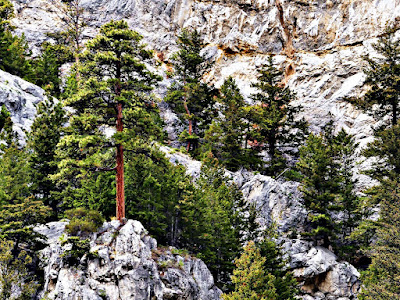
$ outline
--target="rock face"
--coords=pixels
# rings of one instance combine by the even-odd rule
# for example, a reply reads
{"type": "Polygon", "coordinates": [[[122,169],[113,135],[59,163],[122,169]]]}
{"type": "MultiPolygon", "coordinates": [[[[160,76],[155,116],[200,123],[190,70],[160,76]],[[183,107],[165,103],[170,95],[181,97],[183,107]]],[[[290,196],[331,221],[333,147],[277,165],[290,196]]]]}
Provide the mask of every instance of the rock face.
{"type": "Polygon", "coordinates": [[[0,70],[0,106],[4,105],[10,113],[13,123],[14,129],[22,139],[25,135],[24,130],[29,130],[35,118],[36,112],[35,105],[44,100],[45,99],[44,90],[35,85],[28,82],[16,76],[0,70]]]}
{"type": "Polygon", "coordinates": [[[41,262],[45,271],[45,285],[42,293],[48,299],[70,300],[75,299],[100,300],[104,299],[115,300],[135,299],[139,300],[152,299],[160,299],[216,300],[220,298],[221,291],[214,284],[214,279],[203,261],[189,256],[176,249],[157,248],[156,240],[147,235],[146,231],[139,221],[128,220],[125,225],[120,226],[118,221],[106,222],[98,232],[90,238],[90,252],[82,257],[78,266],[73,267],[66,264],[61,255],[71,247],[67,244],[61,247],[61,240],[67,222],[55,222],[40,226],[36,230],[48,237],[50,245],[41,252],[41,262]]]}

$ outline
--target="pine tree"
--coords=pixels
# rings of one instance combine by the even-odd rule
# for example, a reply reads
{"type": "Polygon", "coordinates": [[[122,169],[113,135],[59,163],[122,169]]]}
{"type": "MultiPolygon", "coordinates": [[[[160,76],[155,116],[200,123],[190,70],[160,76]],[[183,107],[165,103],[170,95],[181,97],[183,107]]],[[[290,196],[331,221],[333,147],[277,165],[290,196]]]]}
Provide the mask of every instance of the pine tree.
{"type": "Polygon", "coordinates": [[[292,300],[296,299],[296,295],[298,294],[297,283],[293,275],[287,268],[285,259],[281,249],[273,240],[271,237],[265,237],[263,241],[256,246],[259,248],[260,254],[265,260],[263,267],[266,273],[270,274],[274,276],[273,284],[275,288],[276,292],[276,300],[292,300]]]}
{"type": "Polygon", "coordinates": [[[181,139],[186,143],[188,151],[195,151],[199,144],[199,140],[203,135],[204,131],[211,122],[214,115],[213,106],[215,101],[214,99],[215,91],[213,87],[202,82],[203,75],[209,71],[211,66],[201,54],[202,44],[198,31],[190,31],[187,29],[183,29],[177,41],[180,50],[172,56],[172,64],[175,70],[175,81],[169,90],[165,100],[179,116],[183,122],[187,123],[187,127],[181,135],[181,139]]]}
{"type": "Polygon", "coordinates": [[[38,104],[36,117],[31,127],[31,131],[28,136],[28,147],[31,152],[29,160],[30,177],[32,181],[30,188],[31,193],[43,201],[44,204],[50,206],[55,214],[57,214],[59,204],[52,193],[56,191],[55,183],[49,177],[57,172],[57,166],[56,153],[57,145],[61,139],[63,124],[66,122],[65,113],[60,102],[57,103],[51,98],[38,104]]]}
{"type": "Polygon", "coordinates": [[[372,262],[362,279],[363,283],[363,287],[359,299],[364,300],[370,300],[375,299],[379,300],[400,299],[400,203],[400,190],[399,177],[393,180],[386,180],[381,183],[381,188],[378,195],[381,200],[380,204],[380,218],[374,225],[376,232],[375,237],[376,241],[368,252],[372,259],[372,262]]]}
{"type": "Polygon", "coordinates": [[[151,60],[151,52],[145,50],[145,45],[141,43],[142,37],[137,33],[129,29],[126,21],[112,21],[101,27],[99,36],[87,43],[87,49],[82,56],[80,73],[82,77],[82,84],[76,94],[65,101],[65,105],[72,107],[75,111],[70,120],[70,127],[66,129],[69,133],[61,140],[58,152],[62,159],[59,165],[61,171],[53,178],[68,185],[69,179],[76,181],[71,184],[79,185],[79,179],[90,175],[90,171],[97,171],[116,170],[117,218],[121,220],[125,218],[124,173],[124,146],[129,148],[141,138],[144,144],[160,131],[154,123],[152,115],[148,112],[154,105],[149,95],[159,77],[148,70],[144,62],[151,60]],[[107,138],[103,131],[107,128],[116,126],[116,132],[111,138],[107,138]],[[116,160],[113,159],[113,153],[107,150],[111,147],[116,147],[116,160]],[[116,161],[116,168],[108,166],[114,161],[116,161]]]}
{"type": "Polygon", "coordinates": [[[223,294],[222,297],[225,300],[240,300],[244,299],[253,300],[273,300],[278,299],[274,285],[275,277],[265,271],[264,266],[266,258],[261,256],[260,251],[256,246],[254,242],[250,241],[245,247],[242,255],[235,262],[236,268],[233,272],[232,281],[235,286],[234,291],[228,294],[223,294]]]}
{"type": "Polygon", "coordinates": [[[14,28],[10,23],[10,21],[14,16],[13,6],[9,0],[0,0],[0,69],[28,80],[32,80],[32,68],[29,60],[27,59],[30,54],[27,44],[23,36],[19,37],[15,35],[12,32],[14,28]]]}
{"type": "Polygon", "coordinates": [[[190,178],[185,174],[185,170],[183,166],[175,166],[171,164],[164,154],[153,148],[149,154],[128,154],[126,166],[126,186],[127,204],[126,208],[127,216],[140,221],[150,233],[159,243],[164,245],[179,246],[181,232],[182,228],[181,221],[181,213],[180,204],[186,195],[188,190],[192,188],[192,184],[190,178]]]}
{"type": "Polygon", "coordinates": [[[236,185],[232,183],[225,177],[223,169],[217,164],[213,158],[208,158],[203,167],[200,177],[196,182],[196,187],[192,190],[187,192],[187,195],[181,204],[182,212],[182,246],[193,252],[206,263],[213,275],[218,285],[224,290],[230,289],[230,276],[234,267],[233,262],[234,258],[237,257],[241,249],[241,244],[245,239],[245,234],[252,225],[249,222],[249,208],[246,204],[240,191],[236,185]]]}
{"type": "Polygon", "coordinates": [[[320,135],[310,134],[306,142],[306,145],[300,148],[300,158],[297,167],[301,175],[301,190],[303,194],[304,205],[309,211],[308,219],[309,223],[306,235],[312,236],[314,240],[323,239],[325,248],[331,244],[334,233],[334,223],[330,214],[331,209],[336,203],[337,192],[340,184],[339,172],[340,166],[336,160],[335,162],[336,150],[333,144],[328,142],[334,138],[328,134],[320,135]]]}
{"type": "Polygon", "coordinates": [[[0,155],[0,205],[9,203],[11,201],[21,201],[30,196],[29,187],[30,179],[28,161],[28,153],[19,144],[16,134],[13,130],[13,124],[9,113],[3,105],[2,112],[3,127],[0,133],[0,139],[2,142],[0,145],[1,154],[0,155]]]}
{"type": "MultiPolygon", "coordinates": [[[[2,132],[3,128],[8,126],[9,127],[7,124],[11,122],[10,114],[4,104],[3,104],[1,108],[0,115],[0,135],[2,132]]],[[[1,138],[4,138],[2,135],[1,138]]]]}
{"type": "Polygon", "coordinates": [[[287,162],[285,155],[293,155],[304,139],[306,132],[306,123],[304,119],[300,120],[296,120],[296,114],[301,111],[301,106],[294,106],[289,103],[296,98],[290,90],[281,83],[283,73],[274,66],[273,57],[269,57],[268,63],[259,70],[258,81],[251,85],[259,91],[251,96],[256,104],[253,108],[251,121],[257,129],[257,133],[252,137],[254,146],[252,146],[260,151],[265,150],[269,157],[268,165],[263,169],[263,173],[270,176],[276,176],[286,168],[287,162]]]}
{"type": "Polygon", "coordinates": [[[37,59],[32,61],[32,64],[34,75],[33,83],[41,87],[53,96],[60,97],[61,91],[61,80],[59,71],[62,63],[58,61],[57,56],[54,52],[53,47],[47,46],[46,44],[42,46],[42,51],[41,56],[37,59]]]}
{"type": "Polygon", "coordinates": [[[371,177],[379,181],[381,181],[387,178],[397,178],[400,173],[400,123],[384,130],[379,130],[374,133],[375,140],[369,144],[362,154],[366,157],[375,157],[378,158],[374,161],[370,170],[366,172],[371,177]]]}
{"type": "Polygon", "coordinates": [[[345,257],[349,260],[354,253],[358,250],[359,245],[349,238],[365,216],[363,211],[361,209],[361,199],[355,192],[356,187],[358,180],[353,178],[353,170],[356,165],[355,153],[358,146],[354,139],[354,136],[347,134],[343,128],[334,138],[334,142],[337,150],[337,158],[340,168],[340,179],[336,210],[343,212],[343,217],[336,225],[335,231],[337,234],[337,238],[334,244],[334,248],[338,251],[340,255],[345,257]]]}
{"type": "Polygon", "coordinates": [[[206,132],[205,137],[211,150],[215,157],[219,159],[224,166],[231,171],[235,171],[242,167],[255,168],[257,164],[256,154],[250,149],[244,149],[245,147],[249,121],[246,118],[246,104],[242,95],[233,78],[229,77],[220,88],[220,96],[218,99],[220,116],[213,121],[210,127],[206,132]]]}
{"type": "Polygon", "coordinates": [[[70,0],[66,1],[62,0],[51,0],[51,1],[56,9],[60,18],[64,24],[64,31],[59,33],[63,38],[63,43],[58,43],[58,47],[59,53],[65,53],[65,49],[68,52],[73,54],[75,61],[75,66],[76,68],[74,73],[76,82],[80,82],[80,70],[79,72],[80,57],[83,47],[83,33],[86,26],[87,18],[84,13],[84,9],[82,5],[82,0],[70,0]]]}
{"type": "Polygon", "coordinates": [[[391,125],[396,125],[398,120],[399,115],[400,103],[398,93],[400,89],[400,40],[394,37],[399,27],[393,26],[388,26],[383,34],[379,38],[377,43],[373,44],[373,48],[378,52],[379,56],[372,58],[367,56],[363,58],[368,62],[368,66],[365,72],[367,76],[365,83],[370,87],[364,97],[360,98],[350,99],[348,100],[368,112],[379,120],[386,116],[391,116],[391,125]],[[377,107],[372,107],[377,103],[377,107]]]}
{"type": "Polygon", "coordinates": [[[343,253],[352,249],[351,244],[347,238],[359,223],[363,217],[359,210],[360,200],[354,192],[357,181],[353,179],[353,169],[355,166],[354,152],[357,146],[354,141],[354,137],[348,134],[342,129],[336,136],[333,132],[332,122],[325,127],[324,133],[319,135],[311,134],[307,140],[306,145],[300,148],[300,158],[297,164],[297,168],[300,173],[301,181],[302,185],[301,190],[303,194],[304,204],[309,211],[308,219],[309,225],[305,234],[312,237],[315,241],[322,239],[326,248],[334,242],[340,248],[343,253]],[[344,215],[340,222],[334,222],[332,218],[332,213],[336,211],[343,211],[344,215]],[[344,248],[348,246],[350,247],[345,252],[344,248]]]}

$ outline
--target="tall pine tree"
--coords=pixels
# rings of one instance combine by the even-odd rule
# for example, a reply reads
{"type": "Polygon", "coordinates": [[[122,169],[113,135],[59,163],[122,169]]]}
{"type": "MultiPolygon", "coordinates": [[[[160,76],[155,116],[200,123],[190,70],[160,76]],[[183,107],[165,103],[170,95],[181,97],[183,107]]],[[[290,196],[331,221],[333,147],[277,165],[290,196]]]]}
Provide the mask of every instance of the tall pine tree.
{"type": "Polygon", "coordinates": [[[69,121],[70,125],[67,129],[68,134],[60,141],[59,153],[61,160],[59,166],[61,171],[54,178],[68,184],[68,177],[75,181],[90,175],[91,171],[116,170],[117,218],[121,221],[125,216],[124,165],[124,147],[130,148],[134,142],[142,138],[143,144],[156,134],[157,129],[149,112],[154,106],[150,94],[159,77],[147,69],[145,62],[150,62],[152,55],[141,42],[142,37],[136,31],[130,30],[126,21],[112,21],[102,26],[99,35],[87,43],[87,49],[82,55],[80,73],[82,77],[82,83],[77,93],[65,101],[65,105],[75,109],[69,121]],[[106,137],[105,130],[115,127],[116,131],[111,137],[106,137]],[[109,151],[110,147],[115,149],[114,153],[109,151]]]}
{"type": "Polygon", "coordinates": [[[199,138],[203,136],[205,130],[212,121],[213,115],[214,96],[216,92],[214,88],[202,82],[203,75],[210,70],[211,65],[201,53],[202,43],[198,31],[191,31],[184,28],[178,38],[178,45],[180,50],[172,56],[172,64],[175,70],[175,81],[169,90],[167,95],[164,100],[169,104],[187,126],[181,135],[181,139],[187,144],[187,151],[195,151],[199,145],[199,138]]]}

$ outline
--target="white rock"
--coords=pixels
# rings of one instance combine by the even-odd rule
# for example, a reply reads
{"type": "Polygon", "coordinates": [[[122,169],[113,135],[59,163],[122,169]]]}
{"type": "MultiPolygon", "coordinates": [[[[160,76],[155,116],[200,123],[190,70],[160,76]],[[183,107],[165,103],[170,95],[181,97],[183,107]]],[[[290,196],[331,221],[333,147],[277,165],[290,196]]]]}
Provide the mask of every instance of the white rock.
{"type": "Polygon", "coordinates": [[[201,260],[193,258],[186,258],[182,269],[178,262],[184,258],[175,257],[169,250],[165,255],[165,260],[171,261],[173,266],[164,270],[157,265],[157,261],[152,258],[152,250],[156,250],[156,241],[148,235],[141,223],[137,221],[129,220],[121,227],[111,222],[104,224],[99,232],[91,237],[91,253],[97,253],[97,258],[86,255],[86,259],[81,259],[80,265],[72,267],[65,264],[61,256],[68,246],[61,247],[61,241],[56,237],[61,235],[60,228],[65,228],[65,222],[53,222],[39,227],[35,230],[49,237],[51,244],[41,252],[41,260],[45,273],[45,284],[42,294],[46,294],[47,299],[86,299],[111,299],[115,300],[130,299],[138,300],[149,299],[155,299],[159,300],[166,299],[172,295],[181,296],[185,299],[212,300],[218,300],[222,292],[214,285],[214,280],[210,272],[201,260]],[[115,237],[111,240],[101,238],[108,233],[115,237]]]}

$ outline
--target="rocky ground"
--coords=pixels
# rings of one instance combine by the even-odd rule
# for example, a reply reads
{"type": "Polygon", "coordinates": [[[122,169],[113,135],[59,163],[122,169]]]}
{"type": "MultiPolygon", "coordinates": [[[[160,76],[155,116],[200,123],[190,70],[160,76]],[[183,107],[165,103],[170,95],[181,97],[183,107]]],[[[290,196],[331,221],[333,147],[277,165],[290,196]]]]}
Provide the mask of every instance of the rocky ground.
{"type": "Polygon", "coordinates": [[[71,244],[62,245],[62,240],[66,238],[64,231],[67,222],[53,222],[34,229],[47,237],[50,245],[41,252],[41,262],[45,272],[45,282],[42,294],[46,299],[73,300],[77,299],[88,300],[121,300],[130,299],[135,300],[158,299],[216,300],[220,298],[221,291],[214,285],[214,279],[204,262],[173,248],[157,248],[157,241],[149,236],[140,222],[129,220],[121,227],[119,221],[114,221],[104,224],[102,228],[90,237],[90,251],[80,259],[79,265],[73,266],[68,265],[61,255],[71,248],[71,244]]]}

